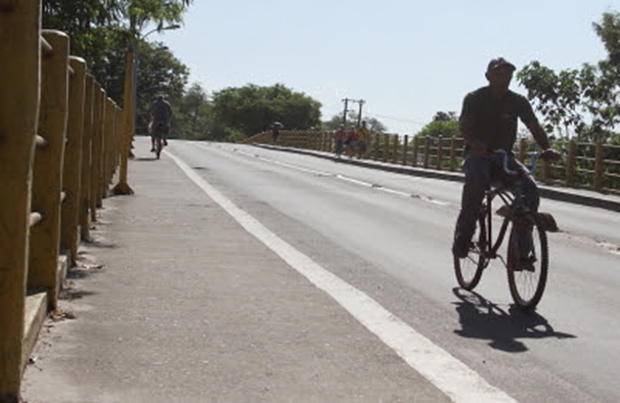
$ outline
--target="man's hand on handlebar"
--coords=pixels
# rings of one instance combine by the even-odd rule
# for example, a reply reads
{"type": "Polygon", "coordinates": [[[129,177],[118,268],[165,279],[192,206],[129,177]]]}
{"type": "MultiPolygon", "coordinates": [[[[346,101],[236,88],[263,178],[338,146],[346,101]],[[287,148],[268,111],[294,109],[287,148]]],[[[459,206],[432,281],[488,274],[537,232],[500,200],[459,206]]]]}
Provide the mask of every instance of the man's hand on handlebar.
{"type": "Polygon", "coordinates": [[[552,161],[550,162],[557,161],[563,155],[554,149],[550,148],[548,148],[544,150],[543,151],[540,156],[543,160],[548,161],[552,161]]]}

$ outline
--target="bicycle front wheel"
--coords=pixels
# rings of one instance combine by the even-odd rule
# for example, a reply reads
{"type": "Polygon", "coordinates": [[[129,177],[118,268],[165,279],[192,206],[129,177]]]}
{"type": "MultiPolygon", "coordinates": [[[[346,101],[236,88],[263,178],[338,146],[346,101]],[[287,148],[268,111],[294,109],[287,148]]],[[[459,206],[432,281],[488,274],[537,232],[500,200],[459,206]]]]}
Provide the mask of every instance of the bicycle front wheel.
{"type": "Polygon", "coordinates": [[[468,255],[464,258],[454,257],[454,264],[455,272],[459,286],[469,291],[473,290],[478,284],[481,278],[484,269],[487,263],[487,259],[486,255],[487,249],[487,230],[485,222],[485,207],[484,207],[477,223],[475,232],[472,238],[472,242],[470,246],[468,255]]]}
{"type": "Polygon", "coordinates": [[[507,263],[508,269],[508,280],[511,295],[516,305],[523,309],[534,309],[542,298],[547,282],[549,259],[547,238],[545,230],[538,216],[529,216],[515,219],[512,223],[508,245],[507,263]]]}

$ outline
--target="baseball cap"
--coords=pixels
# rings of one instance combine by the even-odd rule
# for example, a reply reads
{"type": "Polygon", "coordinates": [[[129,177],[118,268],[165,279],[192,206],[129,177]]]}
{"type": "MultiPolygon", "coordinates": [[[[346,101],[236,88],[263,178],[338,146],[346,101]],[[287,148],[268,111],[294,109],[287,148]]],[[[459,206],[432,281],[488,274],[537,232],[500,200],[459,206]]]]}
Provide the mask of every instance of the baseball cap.
{"type": "Polygon", "coordinates": [[[489,63],[487,69],[487,73],[493,70],[502,66],[509,66],[513,71],[517,68],[511,63],[502,57],[497,57],[499,58],[492,59],[489,63]]]}

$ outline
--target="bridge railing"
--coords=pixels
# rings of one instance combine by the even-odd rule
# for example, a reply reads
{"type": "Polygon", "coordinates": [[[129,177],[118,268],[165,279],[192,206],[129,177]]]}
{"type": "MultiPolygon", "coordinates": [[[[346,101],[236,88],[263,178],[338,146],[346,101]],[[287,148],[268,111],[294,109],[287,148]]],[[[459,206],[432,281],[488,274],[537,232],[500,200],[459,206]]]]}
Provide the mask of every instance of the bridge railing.
{"type": "MultiPolygon", "coordinates": [[[[534,171],[537,179],[543,183],[590,189],[603,192],[620,194],[620,145],[597,143],[586,143],[575,140],[554,142],[554,147],[562,152],[563,157],[553,164],[537,160],[533,157],[539,148],[533,141],[522,139],[516,144],[514,151],[518,158],[534,171]]],[[[366,157],[375,161],[412,166],[427,169],[460,171],[464,149],[464,143],[462,137],[426,137],[391,134],[374,134],[368,146],[366,157]]],[[[334,143],[331,133],[316,131],[282,131],[276,141],[278,146],[332,152],[334,143]]],[[[273,144],[271,132],[262,132],[245,140],[245,143],[273,144]]]]}
{"type": "Polygon", "coordinates": [[[40,302],[34,316],[45,316],[49,309],[55,309],[67,264],[76,264],[79,240],[89,239],[89,223],[96,220],[96,208],[101,206],[122,156],[120,149],[128,150],[127,140],[121,140],[121,110],[87,71],[84,60],[70,56],[70,41],[67,35],[59,31],[41,30],[40,1],[0,0],[0,128],[0,401],[17,401],[22,373],[40,328],[29,328],[25,307],[33,299],[40,302]]]}

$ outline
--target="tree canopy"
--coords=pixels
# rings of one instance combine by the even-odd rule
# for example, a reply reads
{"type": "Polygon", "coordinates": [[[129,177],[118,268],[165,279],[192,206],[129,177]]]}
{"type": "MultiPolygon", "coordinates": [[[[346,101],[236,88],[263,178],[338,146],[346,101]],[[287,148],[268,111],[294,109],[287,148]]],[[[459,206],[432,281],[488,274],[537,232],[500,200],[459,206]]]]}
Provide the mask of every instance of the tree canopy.
{"type": "Polygon", "coordinates": [[[456,117],[456,112],[446,112],[440,111],[435,114],[432,122],[428,124],[417,133],[416,136],[425,137],[425,136],[434,137],[445,137],[460,136],[458,121],[456,117]]]}
{"type": "Polygon", "coordinates": [[[250,136],[267,129],[272,122],[277,121],[282,123],[286,129],[293,129],[306,130],[317,126],[320,121],[320,110],[321,104],[303,93],[295,92],[282,84],[266,87],[249,84],[243,87],[237,88],[229,87],[213,94],[212,109],[214,119],[226,127],[236,130],[246,136],[250,136]]]}
{"type": "Polygon", "coordinates": [[[618,99],[620,88],[620,14],[616,12],[604,13],[601,21],[593,24],[594,30],[602,41],[607,53],[607,58],[595,64],[585,64],[579,69],[567,69],[556,72],[537,61],[533,61],[518,72],[517,77],[527,90],[529,99],[543,116],[546,129],[566,137],[576,135],[585,140],[607,140],[613,135],[613,131],[620,121],[620,106],[618,99]]]}

